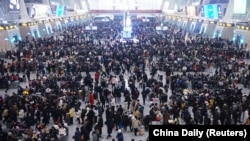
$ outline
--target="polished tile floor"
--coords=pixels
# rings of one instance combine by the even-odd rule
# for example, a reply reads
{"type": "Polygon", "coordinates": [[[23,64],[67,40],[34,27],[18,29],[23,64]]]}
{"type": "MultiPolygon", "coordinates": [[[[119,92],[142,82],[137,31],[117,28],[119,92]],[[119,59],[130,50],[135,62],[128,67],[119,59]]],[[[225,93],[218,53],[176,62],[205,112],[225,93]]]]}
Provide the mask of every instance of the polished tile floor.
{"type": "MultiPolygon", "coordinates": [[[[146,140],[148,136],[148,132],[145,132],[145,135],[141,136],[136,136],[131,132],[124,132],[124,140],[126,141],[130,141],[131,139],[135,139],[135,141],[146,141],[146,140]]],[[[69,135],[66,139],[67,141],[71,141],[73,140],[72,137],[75,131],[76,127],[78,127],[82,126],[77,123],[75,121],[74,124],[69,126],[68,127],[69,131],[69,135]]],[[[116,137],[117,131],[114,130],[112,134],[112,138],[106,139],[107,134],[107,130],[105,125],[103,128],[103,139],[102,137],[101,141],[111,141],[111,140],[116,137]]],[[[144,113],[148,113],[149,111],[149,105],[150,105],[149,101],[147,101],[144,107],[144,113]]],[[[242,85],[239,85],[239,88],[242,88],[244,93],[248,94],[250,90],[242,87],[242,85]]],[[[15,89],[10,89],[8,92],[8,94],[13,94],[11,93],[18,91],[15,89]]],[[[6,91],[1,89],[0,91],[0,95],[3,96],[4,96],[5,92],[6,91]]],[[[20,83],[21,86],[24,87],[28,85],[27,82],[23,82],[25,83],[20,83]]],[[[33,73],[31,73],[31,79],[35,78],[35,74],[33,73]]],[[[129,76],[129,75],[127,72],[125,75],[125,79],[127,80],[129,76]]],[[[168,92],[168,97],[170,97],[171,93],[170,89],[168,92]]],[[[116,103],[119,105],[124,105],[124,103],[122,102],[120,103],[116,103]]],[[[150,72],[147,68],[146,70],[146,71],[149,76],[149,72],[150,72]]],[[[84,105],[86,104],[82,103],[82,107],[86,106],[84,105]]],[[[180,120],[181,124],[183,124],[183,122],[184,121],[180,120]]],[[[159,74],[163,74],[163,72],[158,72],[159,74]]],[[[94,73],[91,73],[92,77],[94,76],[94,73]]],[[[142,101],[142,97],[140,96],[141,101],[142,101]]],[[[51,123],[50,126],[52,125],[52,121],[49,123],[51,123]]],[[[192,108],[190,106],[190,112],[192,108]]],[[[249,60],[246,62],[250,62],[249,60]]],[[[120,101],[124,101],[123,99],[120,101]]],[[[139,85],[137,84],[136,84],[137,86],[139,85]]],[[[139,89],[140,91],[142,90],[140,89],[139,89]]],[[[245,121],[245,119],[242,120],[245,121]]],[[[4,129],[4,124],[3,127],[4,129]]],[[[176,71],[175,73],[177,73],[176,71]]],[[[164,81],[164,78],[163,79],[164,81]]]]}

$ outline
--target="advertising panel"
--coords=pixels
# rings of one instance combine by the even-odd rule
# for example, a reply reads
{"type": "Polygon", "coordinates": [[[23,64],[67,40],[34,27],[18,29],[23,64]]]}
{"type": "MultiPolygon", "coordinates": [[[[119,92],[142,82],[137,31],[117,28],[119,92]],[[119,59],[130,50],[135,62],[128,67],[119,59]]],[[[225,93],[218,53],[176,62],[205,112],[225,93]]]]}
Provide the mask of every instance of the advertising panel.
{"type": "Polygon", "coordinates": [[[35,4],[31,7],[30,12],[30,17],[33,18],[45,18],[50,16],[51,14],[51,8],[47,5],[37,4],[35,4]]]}
{"type": "Polygon", "coordinates": [[[205,5],[204,8],[204,14],[206,18],[214,19],[218,19],[218,6],[216,5],[205,5]]]}
{"type": "Polygon", "coordinates": [[[63,16],[64,15],[64,11],[65,7],[61,5],[58,5],[56,9],[56,16],[63,16]]]}
{"type": "Polygon", "coordinates": [[[20,12],[20,0],[8,0],[9,4],[8,2],[8,8],[10,13],[15,12],[20,12]]]}
{"type": "Polygon", "coordinates": [[[245,14],[246,12],[247,0],[234,0],[234,4],[233,13],[238,14],[245,14]]]}
{"type": "Polygon", "coordinates": [[[194,6],[187,6],[187,16],[196,16],[196,7],[194,6]]]}

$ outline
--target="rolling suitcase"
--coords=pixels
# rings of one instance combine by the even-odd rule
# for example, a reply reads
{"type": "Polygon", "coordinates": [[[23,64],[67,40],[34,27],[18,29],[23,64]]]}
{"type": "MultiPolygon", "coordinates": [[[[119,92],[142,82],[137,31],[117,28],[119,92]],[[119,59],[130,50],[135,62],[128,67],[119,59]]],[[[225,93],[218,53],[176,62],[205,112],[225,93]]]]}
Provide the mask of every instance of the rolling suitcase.
{"type": "Polygon", "coordinates": [[[145,131],[143,126],[139,128],[139,135],[142,136],[143,136],[145,131]]]}

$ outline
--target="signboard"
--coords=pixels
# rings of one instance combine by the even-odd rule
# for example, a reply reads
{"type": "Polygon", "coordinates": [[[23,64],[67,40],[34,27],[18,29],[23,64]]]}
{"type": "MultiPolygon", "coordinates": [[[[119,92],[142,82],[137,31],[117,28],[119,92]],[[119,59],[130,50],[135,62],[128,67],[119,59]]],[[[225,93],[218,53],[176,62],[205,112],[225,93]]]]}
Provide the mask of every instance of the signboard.
{"type": "Polygon", "coordinates": [[[10,13],[17,12],[17,13],[20,12],[20,0],[8,0],[8,8],[10,13]]]}
{"type": "Polygon", "coordinates": [[[51,10],[49,6],[47,5],[39,4],[35,4],[31,7],[30,12],[30,17],[32,18],[36,18],[36,19],[49,17],[51,13],[51,10]]]}

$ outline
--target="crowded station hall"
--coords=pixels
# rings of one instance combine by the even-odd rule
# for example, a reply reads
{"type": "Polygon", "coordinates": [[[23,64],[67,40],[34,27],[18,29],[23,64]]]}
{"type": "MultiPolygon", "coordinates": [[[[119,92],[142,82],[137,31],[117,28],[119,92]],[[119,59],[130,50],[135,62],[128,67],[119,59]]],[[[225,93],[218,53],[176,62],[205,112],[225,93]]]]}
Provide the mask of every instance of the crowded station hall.
{"type": "Polygon", "coordinates": [[[249,12],[250,0],[90,0],[0,0],[0,141],[149,141],[149,125],[250,125],[250,54],[249,50],[250,36],[249,12]]]}

